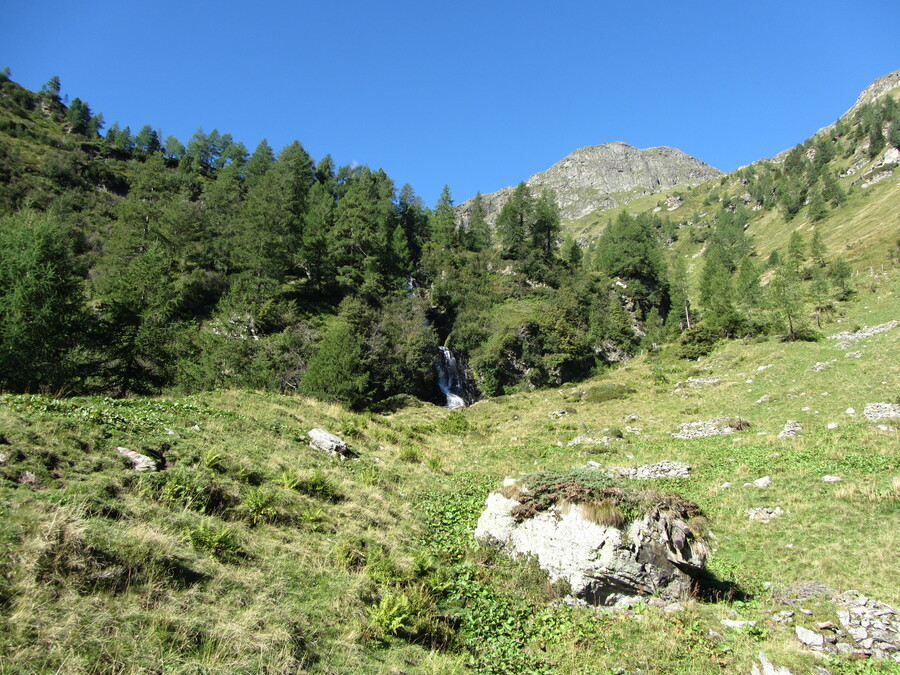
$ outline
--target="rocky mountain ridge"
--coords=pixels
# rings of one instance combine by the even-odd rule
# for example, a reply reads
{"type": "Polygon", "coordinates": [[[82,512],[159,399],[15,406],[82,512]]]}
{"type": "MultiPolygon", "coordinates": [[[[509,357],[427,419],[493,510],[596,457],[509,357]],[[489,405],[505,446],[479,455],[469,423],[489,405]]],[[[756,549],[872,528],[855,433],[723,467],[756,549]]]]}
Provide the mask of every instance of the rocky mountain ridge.
{"type": "MultiPolygon", "coordinates": [[[[548,187],[556,196],[563,220],[578,218],[599,209],[614,208],[624,202],[620,195],[627,192],[629,199],[658,192],[682,184],[698,184],[721,175],[720,171],[675,148],[659,147],[640,149],[623,142],[612,142],[576,150],[546,170],[535,174],[525,181],[536,193],[548,187]]],[[[482,196],[488,222],[492,224],[515,188],[511,186],[482,196]]],[[[473,202],[471,199],[457,206],[457,215],[463,224],[468,222],[473,202]]]]}

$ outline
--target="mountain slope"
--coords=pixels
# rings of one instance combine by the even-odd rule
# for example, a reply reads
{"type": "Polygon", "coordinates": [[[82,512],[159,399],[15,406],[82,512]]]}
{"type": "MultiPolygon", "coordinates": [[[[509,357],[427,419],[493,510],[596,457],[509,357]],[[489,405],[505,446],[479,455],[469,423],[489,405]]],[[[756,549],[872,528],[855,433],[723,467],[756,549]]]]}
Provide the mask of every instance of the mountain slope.
{"type": "MultiPolygon", "coordinates": [[[[547,170],[535,174],[525,181],[536,193],[547,187],[555,194],[563,219],[574,219],[599,209],[613,208],[633,197],[651,194],[682,184],[697,184],[719,176],[722,172],[676,149],[667,147],[637,149],[621,141],[577,149],[547,170]]],[[[515,188],[509,187],[483,196],[488,223],[492,223],[515,188]]],[[[472,199],[458,206],[458,214],[464,222],[468,222],[472,199]]]]}

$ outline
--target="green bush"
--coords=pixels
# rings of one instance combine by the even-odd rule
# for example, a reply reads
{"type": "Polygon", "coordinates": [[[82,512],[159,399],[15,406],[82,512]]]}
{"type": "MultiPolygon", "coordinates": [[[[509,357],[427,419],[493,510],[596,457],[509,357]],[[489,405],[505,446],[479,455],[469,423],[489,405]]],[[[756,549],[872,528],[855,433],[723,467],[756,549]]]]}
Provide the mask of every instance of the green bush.
{"type": "Polygon", "coordinates": [[[711,353],[721,339],[721,334],[719,330],[711,326],[702,323],[698,323],[683,333],[682,333],[676,353],[680,358],[692,360],[705,356],[711,353]]]}

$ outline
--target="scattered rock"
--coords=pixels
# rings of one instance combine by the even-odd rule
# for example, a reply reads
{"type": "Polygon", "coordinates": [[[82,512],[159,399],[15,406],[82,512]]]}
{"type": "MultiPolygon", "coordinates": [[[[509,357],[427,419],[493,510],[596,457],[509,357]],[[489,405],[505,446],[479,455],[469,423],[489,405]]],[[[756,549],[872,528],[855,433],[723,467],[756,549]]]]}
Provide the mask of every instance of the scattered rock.
{"type": "Polygon", "coordinates": [[[881,424],[876,426],[876,429],[883,432],[894,432],[895,428],[888,425],[881,424]]]}
{"type": "Polygon", "coordinates": [[[769,368],[773,367],[773,364],[766,364],[768,365],[764,365],[757,368],[758,369],[756,370],[761,372],[769,368]]]}
{"type": "Polygon", "coordinates": [[[598,438],[580,435],[567,443],[568,446],[574,446],[583,444],[606,445],[610,445],[610,438],[606,436],[598,438]]]}
{"type": "Polygon", "coordinates": [[[663,461],[653,464],[628,468],[624,467],[609,467],[608,472],[615,477],[631,479],[654,479],[663,478],[684,477],[688,476],[691,466],[685,463],[663,460],[663,461]]]}
{"type": "MultiPolygon", "coordinates": [[[[837,615],[843,631],[857,644],[856,649],[862,649],[864,653],[876,659],[891,659],[900,663],[900,611],[891,606],[863,595],[857,591],[851,590],[836,596],[833,602],[847,609],[839,609],[837,615]]],[[[839,642],[835,649],[842,651],[839,642]]]]}
{"type": "Polygon", "coordinates": [[[664,613],[669,614],[673,614],[682,612],[686,609],[679,603],[675,602],[675,603],[668,604],[663,608],[664,613]]]}
{"type": "Polygon", "coordinates": [[[900,404],[882,403],[872,403],[866,405],[863,414],[870,421],[877,421],[896,417],[900,417],[900,404]]]}
{"type": "Polygon", "coordinates": [[[813,366],[812,371],[815,372],[822,372],[831,367],[835,360],[824,362],[818,362],[813,366]]]}
{"type": "Polygon", "coordinates": [[[0,453],[0,466],[6,464],[8,460],[8,456],[4,453],[0,453]]]}
{"type": "Polygon", "coordinates": [[[18,479],[18,483],[25,485],[35,486],[37,482],[36,477],[32,472],[28,471],[24,471],[18,479]]]}
{"type": "Polygon", "coordinates": [[[845,410],[845,414],[850,415],[855,415],[856,412],[854,408],[850,407],[849,407],[845,410]]]}
{"type": "Polygon", "coordinates": [[[679,425],[679,431],[671,434],[674,438],[689,439],[731,434],[749,427],[751,423],[739,417],[722,417],[706,421],[702,421],[683,423],[679,425]]]}
{"type": "Polygon", "coordinates": [[[726,482],[721,485],[720,486],[719,490],[724,490],[729,489],[732,485],[732,483],[728,482],[726,482]]]}
{"type": "Polygon", "coordinates": [[[561,409],[548,413],[548,418],[560,418],[568,415],[569,411],[566,409],[561,409]]]}
{"type": "Polygon", "coordinates": [[[140,471],[155,471],[157,467],[156,461],[152,458],[129,449],[122,447],[117,447],[116,451],[130,460],[133,470],[140,471]]]}
{"type": "Polygon", "coordinates": [[[313,428],[308,433],[308,438],[310,447],[343,461],[357,456],[342,439],[319,428],[313,428]]]}
{"type": "Polygon", "coordinates": [[[718,383],[721,381],[721,377],[696,378],[692,377],[688,377],[687,382],[688,386],[693,387],[697,387],[707,385],[713,385],[718,383]]]}
{"type": "Polygon", "coordinates": [[[769,476],[764,477],[760,478],[753,481],[753,485],[758,488],[765,488],[770,486],[772,482],[769,476]]]}
{"type": "Polygon", "coordinates": [[[840,341],[839,348],[844,349],[850,348],[850,342],[870,337],[894,328],[900,325],[900,320],[894,320],[890,322],[871,327],[866,327],[854,332],[844,332],[829,336],[826,338],[840,341]]]}
{"type": "Polygon", "coordinates": [[[771,519],[782,516],[784,512],[780,507],[759,507],[747,510],[746,514],[750,520],[754,520],[766,523],[768,523],[771,519]]]}
{"type": "Polygon", "coordinates": [[[797,420],[792,420],[785,423],[783,430],[778,434],[778,438],[793,438],[802,430],[802,426],[797,420]]]}
{"type": "Polygon", "coordinates": [[[764,395],[754,402],[757,404],[760,404],[765,403],[769,401],[771,397],[768,395],[764,395]]]}
{"type": "Polygon", "coordinates": [[[839,482],[843,479],[841,477],[833,475],[825,475],[822,479],[824,483],[825,482],[833,483],[834,482],[839,482]]]}
{"type": "Polygon", "coordinates": [[[739,629],[749,627],[755,627],[758,623],[756,621],[748,620],[742,620],[722,619],[721,624],[725,626],[730,628],[739,629]]]}
{"type": "Polygon", "coordinates": [[[835,422],[834,422],[827,424],[827,429],[832,430],[839,428],[839,424],[835,422]]]}
{"type": "Polygon", "coordinates": [[[862,352],[860,351],[855,351],[853,352],[849,352],[845,354],[845,358],[854,358],[858,359],[862,358],[862,352]]]}
{"type": "Polygon", "coordinates": [[[760,662],[759,664],[753,663],[751,671],[751,675],[793,675],[789,669],[785,667],[779,667],[775,666],[771,663],[763,652],[760,652],[758,656],[760,662]]]}
{"type": "Polygon", "coordinates": [[[821,647],[824,643],[824,639],[822,635],[816,632],[800,626],[795,626],[795,632],[798,639],[805,645],[813,647],[821,647]]]}

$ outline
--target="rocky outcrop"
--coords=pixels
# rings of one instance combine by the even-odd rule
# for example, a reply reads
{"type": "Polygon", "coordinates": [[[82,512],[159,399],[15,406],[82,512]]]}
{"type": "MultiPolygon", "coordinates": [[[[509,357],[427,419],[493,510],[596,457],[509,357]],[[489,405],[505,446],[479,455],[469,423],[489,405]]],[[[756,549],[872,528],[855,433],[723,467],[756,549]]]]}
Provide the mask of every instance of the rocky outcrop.
{"type": "Polygon", "coordinates": [[[549,509],[519,520],[514,512],[521,502],[497,492],[489,496],[475,532],[476,539],[483,544],[498,547],[510,555],[532,555],[553,581],[567,581],[575,597],[595,605],[611,605],[626,598],[641,595],[659,595],[669,600],[690,592],[695,577],[704,567],[708,546],[690,527],[681,515],[659,508],[654,509],[620,527],[602,524],[591,514],[590,505],[558,502],[549,509]]]}
{"type": "MultiPolygon", "coordinates": [[[[563,219],[575,219],[599,209],[612,209],[623,203],[622,193],[628,193],[630,198],[651,194],[682,184],[698,184],[721,175],[720,171],[677,149],[666,147],[639,149],[622,142],[615,142],[578,149],[548,169],[532,176],[524,182],[537,194],[547,187],[555,196],[563,219]]],[[[488,222],[493,225],[498,213],[514,191],[515,187],[508,187],[482,197],[488,222]]],[[[465,228],[469,220],[472,206],[470,200],[457,206],[457,217],[465,228]]]]}

